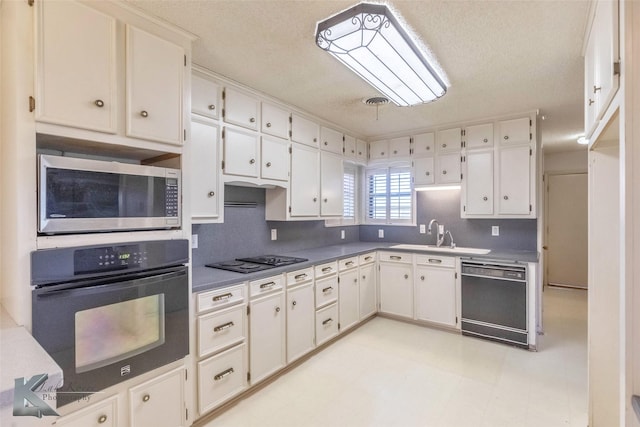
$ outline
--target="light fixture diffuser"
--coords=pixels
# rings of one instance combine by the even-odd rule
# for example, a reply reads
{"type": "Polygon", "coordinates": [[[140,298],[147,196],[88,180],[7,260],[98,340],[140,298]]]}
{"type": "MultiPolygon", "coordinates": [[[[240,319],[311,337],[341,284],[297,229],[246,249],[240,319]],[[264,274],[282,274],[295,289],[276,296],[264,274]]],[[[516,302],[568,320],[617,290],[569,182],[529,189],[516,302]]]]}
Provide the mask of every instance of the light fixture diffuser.
{"type": "Polygon", "coordinates": [[[433,101],[446,94],[446,86],[421,51],[386,5],[378,4],[361,3],[317,24],[316,41],[318,46],[329,53],[387,97],[398,106],[411,106],[433,101]]]}

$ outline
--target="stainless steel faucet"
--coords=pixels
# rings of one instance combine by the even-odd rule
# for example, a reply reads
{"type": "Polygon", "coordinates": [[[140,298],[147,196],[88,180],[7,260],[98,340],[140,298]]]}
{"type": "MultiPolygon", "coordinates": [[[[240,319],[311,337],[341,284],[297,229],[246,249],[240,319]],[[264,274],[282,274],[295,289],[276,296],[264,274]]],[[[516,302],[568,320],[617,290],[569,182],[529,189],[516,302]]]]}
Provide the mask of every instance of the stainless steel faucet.
{"type": "Polygon", "coordinates": [[[432,219],[429,224],[428,230],[428,234],[431,235],[432,233],[432,227],[434,223],[437,224],[436,234],[437,236],[436,246],[439,247],[441,246],[444,240],[445,233],[440,233],[440,229],[441,227],[437,219],[432,219]]]}
{"type": "MultiPolygon", "coordinates": [[[[448,234],[450,238],[450,247],[451,249],[455,249],[456,245],[454,242],[453,237],[450,231],[448,230],[446,230],[445,235],[448,234]]],[[[444,236],[443,239],[444,241],[444,236]]]]}

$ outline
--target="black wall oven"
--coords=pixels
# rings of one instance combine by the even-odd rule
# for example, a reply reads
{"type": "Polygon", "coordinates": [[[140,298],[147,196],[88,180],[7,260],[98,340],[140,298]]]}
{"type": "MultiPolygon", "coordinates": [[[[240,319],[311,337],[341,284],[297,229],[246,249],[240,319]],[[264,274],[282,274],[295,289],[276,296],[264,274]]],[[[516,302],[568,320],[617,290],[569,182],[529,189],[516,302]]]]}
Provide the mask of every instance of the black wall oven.
{"type": "Polygon", "coordinates": [[[189,302],[188,279],[188,240],[163,240],[109,245],[41,250],[32,253],[32,332],[34,337],[61,367],[64,374],[64,385],[58,390],[57,405],[61,406],[84,396],[180,359],[187,355],[189,350],[189,333],[188,312],[189,302]]]}

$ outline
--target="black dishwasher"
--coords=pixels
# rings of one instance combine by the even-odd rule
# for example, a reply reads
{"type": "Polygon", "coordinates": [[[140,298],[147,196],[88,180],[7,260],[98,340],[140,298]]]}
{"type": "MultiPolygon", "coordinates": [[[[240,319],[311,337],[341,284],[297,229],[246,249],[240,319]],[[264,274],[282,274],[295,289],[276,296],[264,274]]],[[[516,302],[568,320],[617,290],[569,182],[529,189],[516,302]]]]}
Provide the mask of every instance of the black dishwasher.
{"type": "Polygon", "coordinates": [[[528,313],[527,270],[526,265],[488,262],[472,260],[463,260],[461,264],[462,275],[461,280],[461,286],[462,334],[479,337],[502,342],[528,349],[528,313]]]}

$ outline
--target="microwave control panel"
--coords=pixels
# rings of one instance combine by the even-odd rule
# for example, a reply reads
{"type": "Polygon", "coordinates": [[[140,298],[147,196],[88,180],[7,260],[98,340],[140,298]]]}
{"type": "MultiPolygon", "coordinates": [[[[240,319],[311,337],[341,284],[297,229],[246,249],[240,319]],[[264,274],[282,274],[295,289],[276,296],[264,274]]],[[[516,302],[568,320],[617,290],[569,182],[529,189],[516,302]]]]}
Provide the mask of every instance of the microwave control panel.
{"type": "Polygon", "coordinates": [[[179,217],[179,203],[178,180],[173,178],[169,178],[166,180],[165,201],[165,211],[166,217],[179,217]]]}
{"type": "Polygon", "coordinates": [[[141,249],[139,245],[121,245],[119,246],[109,246],[76,250],[74,254],[74,266],[75,274],[81,274],[99,272],[104,272],[144,267],[148,258],[148,254],[146,250],[141,249]]]}

